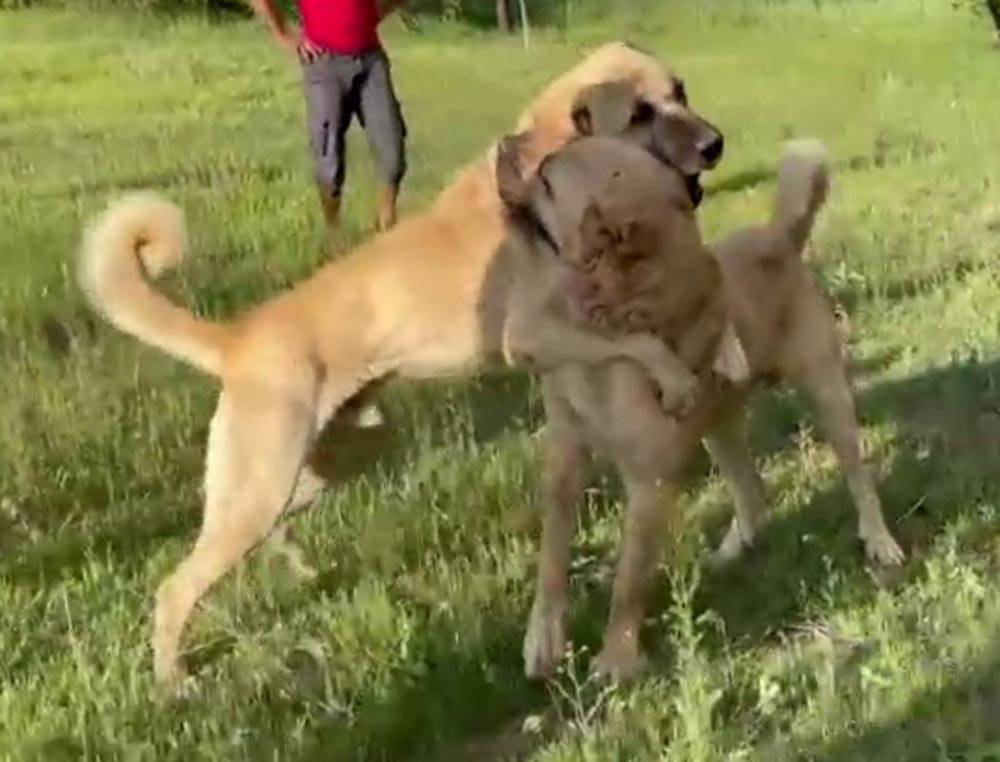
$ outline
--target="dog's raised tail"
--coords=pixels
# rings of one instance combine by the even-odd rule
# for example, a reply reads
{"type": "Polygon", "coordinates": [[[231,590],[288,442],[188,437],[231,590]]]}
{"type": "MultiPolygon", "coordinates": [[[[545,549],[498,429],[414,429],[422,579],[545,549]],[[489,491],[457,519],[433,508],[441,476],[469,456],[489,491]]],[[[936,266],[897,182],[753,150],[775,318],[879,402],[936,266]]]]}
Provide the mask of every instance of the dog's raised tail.
{"type": "Polygon", "coordinates": [[[221,375],[227,331],[223,325],[198,318],[192,312],[173,303],[153,288],[150,281],[166,270],[177,265],[185,255],[186,239],[183,215],[177,207],[154,194],[142,192],[132,194],[116,202],[90,224],[85,232],[79,268],[80,283],[93,305],[117,328],[210,374],[221,375]]]}
{"type": "Polygon", "coordinates": [[[816,215],[825,201],[829,186],[829,171],[827,163],[827,151],[819,140],[798,140],[787,143],[779,168],[778,177],[778,186],[771,225],[785,232],[797,251],[801,252],[812,231],[816,215]]]}

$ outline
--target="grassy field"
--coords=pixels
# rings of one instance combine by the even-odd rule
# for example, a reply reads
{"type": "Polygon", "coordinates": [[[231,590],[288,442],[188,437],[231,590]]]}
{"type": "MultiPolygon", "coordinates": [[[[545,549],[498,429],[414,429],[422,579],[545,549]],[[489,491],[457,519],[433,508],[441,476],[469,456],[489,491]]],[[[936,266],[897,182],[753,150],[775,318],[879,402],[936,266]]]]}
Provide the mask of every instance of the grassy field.
{"type": "MultiPolygon", "coordinates": [[[[619,493],[612,477],[597,471],[575,546],[574,659],[551,688],[530,684],[521,675],[520,641],[532,590],[539,411],[531,381],[519,376],[388,389],[389,432],[333,432],[341,483],[293,524],[319,579],[304,583],[279,559],[259,554],[211,594],[187,637],[198,688],[180,702],[155,699],[148,642],[152,591],[191,543],[199,518],[199,470],[214,384],[94,321],[74,285],[73,258],[83,220],[124,188],[153,187],[182,203],[189,215],[195,255],[166,288],[208,315],[228,315],[294,280],[321,262],[321,230],[307,166],[297,74],[251,22],[229,25],[36,11],[0,13],[0,364],[0,758],[16,760],[384,759],[681,760],[1000,760],[1000,264],[1000,58],[985,27],[942,2],[660,4],[610,23],[538,32],[528,53],[512,41],[445,27],[388,33],[412,137],[406,208],[425,205],[457,167],[507,128],[529,96],[598,41],[625,35],[655,50],[685,76],[693,103],[726,131],[728,156],[711,178],[702,220],[711,236],[759,219],[767,210],[782,139],[818,135],[834,153],[837,183],[816,235],[816,271],[849,313],[866,447],[879,464],[885,509],[912,560],[897,574],[865,568],[854,537],[855,517],[830,451],[814,435],[810,412],[793,393],[761,394],[754,411],[754,442],[771,488],[774,512],[758,551],[724,571],[702,570],[698,559],[731,513],[724,489],[703,461],[691,476],[682,549],[662,573],[645,638],[653,655],[649,676],[614,690],[585,682],[586,665],[603,623],[619,522],[619,493]]],[[[363,139],[355,139],[347,203],[350,236],[360,240],[374,215],[363,139]]]]}

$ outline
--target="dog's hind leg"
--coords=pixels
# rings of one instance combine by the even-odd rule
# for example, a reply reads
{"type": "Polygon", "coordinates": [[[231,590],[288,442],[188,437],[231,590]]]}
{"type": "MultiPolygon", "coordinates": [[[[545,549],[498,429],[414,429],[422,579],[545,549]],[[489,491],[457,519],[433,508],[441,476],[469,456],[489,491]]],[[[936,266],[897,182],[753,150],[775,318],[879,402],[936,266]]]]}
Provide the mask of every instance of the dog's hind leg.
{"type": "Polygon", "coordinates": [[[575,527],[578,506],[583,487],[584,468],[587,455],[582,435],[574,420],[572,411],[547,386],[543,377],[543,392],[548,420],[543,439],[544,463],[542,482],[542,499],[545,509],[538,565],[536,593],[529,619],[523,647],[525,673],[530,678],[548,676],[565,653],[566,645],[564,617],[568,604],[568,578],[571,540],[575,527]]]}
{"type": "Polygon", "coordinates": [[[764,485],[754,462],[749,446],[745,407],[741,404],[730,406],[714,425],[704,438],[705,447],[726,482],[735,506],[735,514],[728,530],[720,544],[710,557],[710,564],[722,564],[740,557],[745,550],[754,544],[756,532],[767,512],[766,495],[764,485]]]}
{"type": "Polygon", "coordinates": [[[289,536],[291,532],[290,515],[312,504],[327,485],[326,479],[319,475],[307,461],[301,468],[285,512],[285,516],[266,539],[266,552],[272,556],[281,556],[295,576],[303,580],[311,580],[317,576],[316,570],[306,561],[305,554],[298,542],[289,536]]]}
{"type": "MultiPolygon", "coordinates": [[[[905,555],[886,525],[872,472],[862,458],[855,404],[847,378],[843,356],[838,344],[835,351],[828,352],[821,358],[815,358],[799,369],[794,378],[808,392],[817,406],[821,428],[834,450],[845,474],[849,490],[859,513],[859,534],[869,558],[881,564],[894,565],[903,562],[905,555]]],[[[835,327],[831,327],[831,336],[835,335],[835,327]]]]}
{"type": "Polygon", "coordinates": [[[253,388],[227,388],[219,402],[210,430],[205,479],[206,501],[202,528],[192,551],[158,589],[153,640],[155,676],[160,684],[174,684],[182,674],[178,662],[179,645],[185,624],[198,600],[252,548],[265,538],[288,503],[314,431],[315,415],[311,389],[293,396],[287,390],[277,400],[270,391],[253,388]]]}
{"type": "MultiPolygon", "coordinates": [[[[289,536],[291,527],[287,520],[283,520],[267,538],[267,553],[282,557],[296,576],[305,580],[314,579],[317,573],[305,560],[305,555],[298,543],[289,536]]],[[[314,433],[317,438],[321,436],[324,429],[334,418],[346,412],[351,415],[357,414],[356,402],[374,390],[374,384],[358,393],[352,396],[338,388],[324,389],[318,408],[314,433]]],[[[314,467],[311,457],[307,457],[301,468],[285,512],[286,516],[310,505],[327,486],[328,482],[314,467]]],[[[355,425],[365,428],[359,423],[355,418],[355,425]]]]}

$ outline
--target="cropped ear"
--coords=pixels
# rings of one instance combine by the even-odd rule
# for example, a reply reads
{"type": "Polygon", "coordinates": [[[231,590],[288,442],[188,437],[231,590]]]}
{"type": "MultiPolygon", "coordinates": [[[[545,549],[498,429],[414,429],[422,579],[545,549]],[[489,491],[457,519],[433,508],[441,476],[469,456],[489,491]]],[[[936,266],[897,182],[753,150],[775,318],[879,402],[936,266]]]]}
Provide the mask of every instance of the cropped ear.
{"type": "Polygon", "coordinates": [[[525,200],[527,183],[522,175],[521,160],[521,148],[528,136],[523,133],[516,135],[503,137],[498,143],[495,167],[495,173],[499,197],[505,206],[512,208],[521,207],[525,200]]]}
{"type": "Polygon", "coordinates": [[[600,135],[613,136],[622,134],[632,122],[636,105],[636,96],[633,86],[625,80],[607,82],[591,85],[582,89],[575,98],[571,111],[571,116],[577,133],[582,136],[600,135]]]}

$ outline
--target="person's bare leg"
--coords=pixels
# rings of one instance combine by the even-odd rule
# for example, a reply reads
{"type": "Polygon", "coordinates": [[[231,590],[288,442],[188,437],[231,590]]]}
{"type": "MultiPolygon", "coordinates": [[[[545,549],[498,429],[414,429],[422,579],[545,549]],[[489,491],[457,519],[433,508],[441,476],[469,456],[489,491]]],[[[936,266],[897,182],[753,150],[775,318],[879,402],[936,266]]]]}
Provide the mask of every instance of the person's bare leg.
{"type": "Polygon", "coordinates": [[[331,252],[337,251],[342,244],[341,215],[342,203],[340,195],[333,195],[321,185],[317,185],[317,188],[323,215],[327,237],[327,243],[331,252]]]}
{"type": "Polygon", "coordinates": [[[377,229],[381,232],[388,230],[395,225],[397,218],[397,207],[398,189],[397,185],[387,184],[382,186],[379,192],[377,202],[378,207],[377,212],[377,229]]]}

